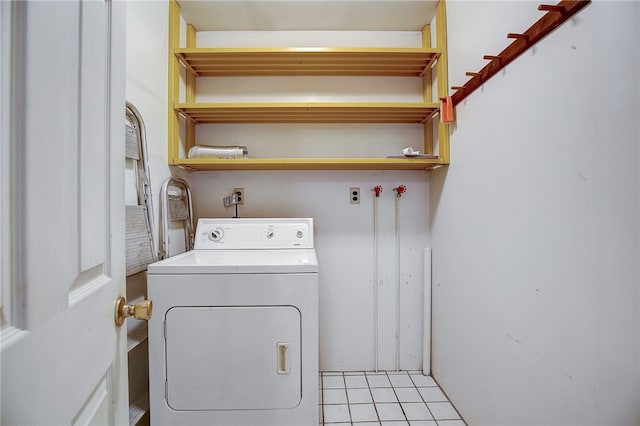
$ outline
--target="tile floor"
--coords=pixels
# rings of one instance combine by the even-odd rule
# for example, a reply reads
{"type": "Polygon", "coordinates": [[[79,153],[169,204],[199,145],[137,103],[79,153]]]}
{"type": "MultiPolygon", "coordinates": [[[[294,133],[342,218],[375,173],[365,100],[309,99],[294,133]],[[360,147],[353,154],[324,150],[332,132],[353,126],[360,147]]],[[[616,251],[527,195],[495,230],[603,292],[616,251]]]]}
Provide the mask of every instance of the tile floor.
{"type": "Polygon", "coordinates": [[[461,417],[434,380],[418,371],[392,372],[322,372],[320,376],[320,425],[335,426],[342,425],[365,426],[373,425],[382,426],[466,426],[461,417]]]}

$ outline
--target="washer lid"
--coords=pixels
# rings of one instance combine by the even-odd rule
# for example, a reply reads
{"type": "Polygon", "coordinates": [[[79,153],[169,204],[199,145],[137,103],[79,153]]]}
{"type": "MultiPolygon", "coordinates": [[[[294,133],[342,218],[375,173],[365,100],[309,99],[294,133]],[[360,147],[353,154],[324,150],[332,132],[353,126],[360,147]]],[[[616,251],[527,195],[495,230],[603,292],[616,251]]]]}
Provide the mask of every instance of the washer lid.
{"type": "Polygon", "coordinates": [[[147,274],[197,274],[250,273],[254,274],[265,273],[318,273],[317,257],[314,249],[279,249],[277,250],[193,250],[149,265],[147,274]]]}

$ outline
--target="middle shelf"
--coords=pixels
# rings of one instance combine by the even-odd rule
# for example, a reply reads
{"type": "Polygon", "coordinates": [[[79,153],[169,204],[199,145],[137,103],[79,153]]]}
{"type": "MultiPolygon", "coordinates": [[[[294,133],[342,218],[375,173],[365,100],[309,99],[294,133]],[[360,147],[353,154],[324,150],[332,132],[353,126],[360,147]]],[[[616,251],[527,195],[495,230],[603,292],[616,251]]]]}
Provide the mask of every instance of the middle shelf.
{"type": "Polygon", "coordinates": [[[174,106],[176,112],[195,124],[216,123],[378,123],[419,124],[424,122],[438,112],[439,105],[435,103],[326,103],[198,103],[178,104],[174,106]]]}
{"type": "Polygon", "coordinates": [[[310,76],[314,75],[329,76],[377,76],[420,77],[430,68],[440,55],[440,50],[432,48],[293,48],[185,48],[175,49],[175,54],[179,61],[196,76],[208,77],[217,76],[310,76]]]}

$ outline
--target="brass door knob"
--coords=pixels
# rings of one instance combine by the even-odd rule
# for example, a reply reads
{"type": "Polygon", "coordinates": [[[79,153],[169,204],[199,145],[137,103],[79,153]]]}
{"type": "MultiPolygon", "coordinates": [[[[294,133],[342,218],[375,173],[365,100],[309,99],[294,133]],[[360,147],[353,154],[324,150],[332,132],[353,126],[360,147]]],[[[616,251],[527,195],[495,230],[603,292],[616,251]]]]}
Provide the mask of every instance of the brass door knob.
{"type": "Polygon", "coordinates": [[[120,296],[116,301],[115,312],[115,323],[118,327],[123,325],[126,318],[132,316],[136,319],[143,320],[149,320],[152,315],[153,305],[151,300],[144,300],[133,305],[127,304],[125,297],[120,296]]]}

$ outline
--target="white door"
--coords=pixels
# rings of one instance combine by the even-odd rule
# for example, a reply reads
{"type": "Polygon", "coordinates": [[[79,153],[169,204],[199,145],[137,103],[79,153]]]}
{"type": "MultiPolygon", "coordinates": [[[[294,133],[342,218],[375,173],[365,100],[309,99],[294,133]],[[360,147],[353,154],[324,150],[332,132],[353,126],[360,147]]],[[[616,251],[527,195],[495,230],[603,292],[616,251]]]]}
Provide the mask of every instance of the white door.
{"type": "Polygon", "coordinates": [[[126,329],[114,326],[114,305],[118,294],[125,294],[124,227],[124,40],[125,20],[123,3],[100,0],[79,1],[0,1],[2,73],[2,224],[2,306],[3,322],[1,334],[1,423],[7,425],[128,424],[126,329]]]}

